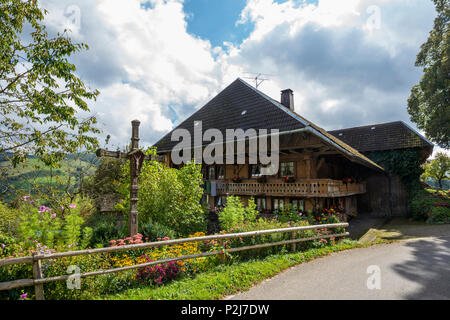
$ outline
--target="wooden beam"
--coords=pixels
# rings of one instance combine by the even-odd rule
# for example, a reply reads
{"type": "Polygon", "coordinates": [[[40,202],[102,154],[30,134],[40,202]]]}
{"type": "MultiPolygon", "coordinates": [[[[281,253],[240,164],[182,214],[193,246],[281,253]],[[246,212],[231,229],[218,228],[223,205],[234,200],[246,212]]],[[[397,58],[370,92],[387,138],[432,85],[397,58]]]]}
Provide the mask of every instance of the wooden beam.
{"type": "Polygon", "coordinates": [[[319,171],[321,167],[324,163],[325,162],[325,158],[322,157],[319,161],[319,163],[317,165],[316,170],[319,171]]]}
{"type": "MultiPolygon", "coordinates": [[[[129,155],[133,153],[133,151],[129,153],[127,153],[119,151],[112,151],[104,149],[98,149],[96,152],[97,157],[105,157],[121,159],[125,159],[129,157],[129,155]]],[[[152,160],[160,162],[165,162],[166,160],[166,156],[164,155],[146,155],[143,160],[152,160]]]]}

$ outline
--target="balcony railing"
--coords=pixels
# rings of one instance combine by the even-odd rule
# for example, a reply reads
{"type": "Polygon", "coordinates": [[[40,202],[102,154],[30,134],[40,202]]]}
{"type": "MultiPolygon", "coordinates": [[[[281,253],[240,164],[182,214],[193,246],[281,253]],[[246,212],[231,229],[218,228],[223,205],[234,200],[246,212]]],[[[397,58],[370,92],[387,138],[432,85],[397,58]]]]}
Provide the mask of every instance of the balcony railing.
{"type": "Polygon", "coordinates": [[[279,182],[273,183],[244,182],[240,183],[222,183],[218,185],[218,194],[241,195],[257,195],[280,196],[294,196],[317,197],[340,197],[366,193],[366,183],[351,183],[345,184],[341,181],[328,179],[309,179],[307,180],[298,180],[292,183],[279,182]]]}

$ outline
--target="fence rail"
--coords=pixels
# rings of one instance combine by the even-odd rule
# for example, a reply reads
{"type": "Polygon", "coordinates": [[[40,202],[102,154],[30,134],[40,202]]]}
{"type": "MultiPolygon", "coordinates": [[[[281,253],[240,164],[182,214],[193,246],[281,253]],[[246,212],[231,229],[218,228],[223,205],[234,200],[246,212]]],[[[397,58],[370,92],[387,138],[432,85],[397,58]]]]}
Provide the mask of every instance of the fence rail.
{"type": "Polygon", "coordinates": [[[291,233],[291,240],[287,240],[275,242],[226,249],[218,251],[207,252],[164,259],[128,266],[82,273],[76,276],[85,277],[113,273],[176,261],[184,260],[217,255],[221,256],[222,263],[225,258],[225,253],[229,253],[281,245],[292,244],[291,250],[295,252],[295,248],[296,243],[315,240],[348,236],[349,232],[304,238],[296,238],[296,232],[309,230],[324,229],[343,228],[348,227],[348,223],[336,223],[334,224],[327,224],[286,228],[254,231],[248,232],[205,236],[161,241],[102,248],[73,251],[48,254],[34,254],[31,256],[4,259],[0,260],[0,267],[3,266],[27,263],[33,263],[33,279],[22,279],[5,282],[0,282],[0,290],[8,290],[21,287],[34,286],[35,290],[36,300],[44,300],[44,291],[43,287],[44,283],[69,279],[72,275],[66,275],[44,278],[42,273],[41,262],[42,260],[83,255],[130,250],[165,246],[183,243],[230,239],[237,238],[251,237],[276,233],[291,233]]]}

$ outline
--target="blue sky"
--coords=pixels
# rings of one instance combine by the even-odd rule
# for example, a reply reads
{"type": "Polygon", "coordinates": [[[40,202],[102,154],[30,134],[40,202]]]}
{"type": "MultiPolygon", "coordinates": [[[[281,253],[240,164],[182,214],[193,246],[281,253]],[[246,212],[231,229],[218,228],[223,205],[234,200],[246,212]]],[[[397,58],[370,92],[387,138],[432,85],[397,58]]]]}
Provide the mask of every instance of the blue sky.
{"type": "MultiPolygon", "coordinates": [[[[247,0],[184,0],[184,10],[187,15],[187,31],[190,33],[210,41],[213,46],[222,46],[224,42],[230,42],[238,46],[242,41],[248,37],[254,28],[254,24],[250,22],[242,24],[236,24],[240,19],[241,13],[247,4],[247,0]]],[[[308,3],[318,4],[318,0],[309,0],[308,3]]],[[[287,0],[276,0],[275,3],[282,3],[287,2],[287,0]]]]}
{"type": "Polygon", "coordinates": [[[185,0],[184,5],[184,11],[188,14],[187,23],[187,31],[204,39],[208,39],[213,46],[222,46],[224,41],[231,42],[235,44],[240,44],[243,39],[247,38],[253,29],[253,25],[250,23],[235,25],[240,18],[240,14],[244,8],[246,3],[244,0],[231,0],[227,1],[215,0],[185,0]]]}

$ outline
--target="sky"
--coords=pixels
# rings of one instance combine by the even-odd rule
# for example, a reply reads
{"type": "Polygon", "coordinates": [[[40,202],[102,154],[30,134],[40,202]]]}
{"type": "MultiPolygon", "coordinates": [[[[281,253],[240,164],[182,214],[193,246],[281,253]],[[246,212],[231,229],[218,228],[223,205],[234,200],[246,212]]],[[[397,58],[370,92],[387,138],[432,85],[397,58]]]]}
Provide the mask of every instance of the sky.
{"type": "Polygon", "coordinates": [[[89,87],[101,91],[97,101],[89,103],[91,112],[97,116],[102,134],[99,139],[103,148],[105,136],[110,135],[109,148],[125,147],[130,138],[131,119],[141,120],[141,146],[150,146],[190,115],[200,108],[238,77],[245,79],[253,73],[269,74],[258,89],[279,101],[281,90],[289,88],[294,91],[295,111],[314,123],[327,130],[401,120],[416,128],[409,120],[406,107],[411,87],[421,79],[421,69],[414,66],[415,58],[433,25],[436,14],[432,0],[320,0],[316,1],[286,0],[90,0],[41,0],[40,5],[49,11],[45,21],[50,34],[70,29],[70,38],[89,45],[89,50],[77,54],[70,59],[77,67],[77,73],[89,87]]]}

